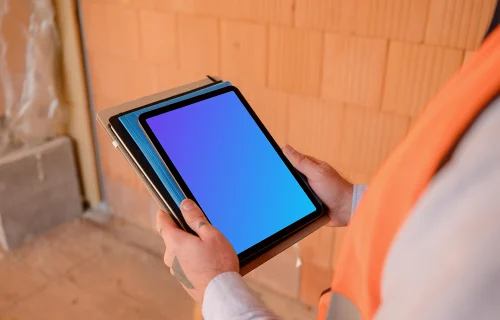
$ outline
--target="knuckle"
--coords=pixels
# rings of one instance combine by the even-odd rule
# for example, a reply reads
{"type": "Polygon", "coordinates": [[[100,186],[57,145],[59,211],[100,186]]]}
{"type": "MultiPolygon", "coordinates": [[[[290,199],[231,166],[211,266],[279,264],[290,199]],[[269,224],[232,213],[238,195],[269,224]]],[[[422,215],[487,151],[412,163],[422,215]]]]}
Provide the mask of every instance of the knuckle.
{"type": "Polygon", "coordinates": [[[317,167],[319,175],[327,176],[331,175],[332,171],[332,167],[326,163],[325,162],[321,162],[317,167]]]}
{"type": "Polygon", "coordinates": [[[198,226],[201,221],[204,221],[200,218],[202,217],[196,216],[197,217],[193,217],[186,222],[191,226],[199,227],[198,226]]]}
{"type": "Polygon", "coordinates": [[[307,160],[308,160],[306,156],[300,153],[295,157],[297,157],[296,162],[297,160],[297,166],[300,167],[304,166],[306,164],[307,160]]]}

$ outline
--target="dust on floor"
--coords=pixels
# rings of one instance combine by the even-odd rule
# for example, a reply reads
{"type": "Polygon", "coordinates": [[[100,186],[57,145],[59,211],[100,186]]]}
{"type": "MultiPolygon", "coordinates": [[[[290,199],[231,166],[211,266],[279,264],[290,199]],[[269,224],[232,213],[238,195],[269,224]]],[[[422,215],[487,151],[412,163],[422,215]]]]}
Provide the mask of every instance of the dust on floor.
{"type": "MultiPolygon", "coordinates": [[[[200,319],[199,309],[170,274],[164,266],[162,257],[163,243],[153,232],[143,230],[123,221],[115,220],[104,226],[83,219],[74,221],[58,227],[43,236],[33,240],[11,253],[0,252],[0,320],[7,320],[48,320],[131,319],[166,320],[200,319]]],[[[259,284],[249,282],[249,284],[275,313],[287,320],[304,320],[315,319],[315,311],[299,302],[276,293],[259,284]]]]}

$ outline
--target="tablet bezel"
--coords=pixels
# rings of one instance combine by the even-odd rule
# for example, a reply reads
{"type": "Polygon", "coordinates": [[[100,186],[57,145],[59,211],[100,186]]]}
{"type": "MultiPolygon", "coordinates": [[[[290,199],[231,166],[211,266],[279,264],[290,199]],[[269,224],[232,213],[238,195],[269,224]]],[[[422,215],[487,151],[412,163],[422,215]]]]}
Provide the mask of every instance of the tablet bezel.
{"type": "Polygon", "coordinates": [[[156,191],[158,195],[165,203],[164,203],[175,217],[174,218],[175,223],[181,228],[191,233],[194,233],[185,221],[179,208],[173,199],[142,151],[124,126],[120,120],[120,117],[130,113],[132,113],[144,108],[171,100],[200,90],[205,89],[217,84],[222,83],[222,81],[209,77],[213,82],[180,93],[169,96],[154,102],[138,106],[123,112],[118,113],[110,117],[108,125],[126,149],[132,159],[136,164],[137,168],[142,171],[140,172],[136,170],[137,174],[144,175],[151,185],[156,191]]]}
{"type": "Polygon", "coordinates": [[[145,133],[160,156],[166,166],[181,189],[187,197],[197,202],[191,191],[165,151],[147,123],[147,119],[168,112],[229,92],[234,92],[237,96],[247,111],[275,150],[315,207],[314,211],[285,228],[238,254],[241,266],[251,261],[254,257],[267,250],[275,244],[297,232],[321,217],[325,212],[323,204],[312,191],[303,176],[296,170],[283,153],[281,149],[260,120],[241,93],[235,86],[229,86],[194,97],[146,112],[139,116],[139,122],[145,133]]]}

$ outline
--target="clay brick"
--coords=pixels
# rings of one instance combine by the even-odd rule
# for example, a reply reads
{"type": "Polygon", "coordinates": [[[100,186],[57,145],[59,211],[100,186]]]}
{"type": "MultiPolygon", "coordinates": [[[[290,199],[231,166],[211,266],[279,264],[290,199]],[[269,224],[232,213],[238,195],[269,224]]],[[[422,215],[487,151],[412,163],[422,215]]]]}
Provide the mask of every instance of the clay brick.
{"type": "Polygon", "coordinates": [[[223,10],[221,11],[223,16],[227,16],[228,18],[248,20],[251,21],[287,25],[292,25],[293,21],[294,5],[294,1],[292,0],[225,0],[223,10]]]}
{"type": "Polygon", "coordinates": [[[270,27],[269,52],[268,83],[270,87],[294,93],[298,93],[315,96],[319,96],[322,63],[323,35],[318,32],[291,28],[277,27],[270,27]]]}
{"type": "Polygon", "coordinates": [[[173,67],[178,67],[178,51],[176,29],[177,28],[175,15],[171,13],[165,13],[148,10],[140,10],[140,25],[141,47],[141,55],[147,62],[159,63],[173,67]]]}
{"type": "Polygon", "coordinates": [[[296,0],[295,21],[295,25],[299,27],[311,28],[321,30],[333,31],[343,33],[349,33],[353,31],[354,25],[354,21],[356,17],[356,1],[350,0],[296,0]]]}
{"type": "Polygon", "coordinates": [[[97,138],[97,145],[99,152],[97,155],[103,175],[108,178],[110,173],[109,165],[112,155],[117,152],[112,150],[115,148],[111,145],[109,136],[106,132],[101,126],[97,126],[96,130],[97,138]]]}
{"type": "Polygon", "coordinates": [[[464,58],[463,63],[465,63],[467,61],[469,57],[475,53],[475,51],[466,51],[464,55],[464,58]]]}
{"type": "MultiPolygon", "coordinates": [[[[135,190],[141,190],[145,188],[141,180],[122,154],[117,149],[113,149],[113,151],[109,153],[109,157],[102,160],[107,164],[108,172],[104,171],[106,180],[111,180],[119,182],[122,186],[134,189],[135,190]]],[[[110,139],[109,138],[107,143],[111,144],[110,139]]]]}
{"type": "Polygon", "coordinates": [[[295,15],[295,22],[296,26],[329,31],[344,34],[354,34],[373,37],[381,37],[419,42],[424,39],[426,17],[429,5],[429,0],[390,0],[382,1],[360,0],[297,0],[295,15]]]}
{"type": "Polygon", "coordinates": [[[285,93],[275,90],[267,89],[262,87],[246,85],[238,85],[238,87],[252,108],[269,131],[277,143],[282,147],[286,142],[288,120],[287,122],[288,110],[287,112],[288,97],[285,93]]]}
{"type": "Polygon", "coordinates": [[[115,106],[119,104],[120,104],[120,102],[115,100],[100,96],[101,95],[94,94],[92,98],[92,100],[94,111],[98,111],[115,106]]]}
{"type": "Polygon", "coordinates": [[[297,299],[299,295],[300,277],[301,269],[296,267],[296,256],[288,253],[285,251],[274,257],[248,274],[246,277],[288,297],[297,299]]]}
{"type": "Polygon", "coordinates": [[[178,32],[180,59],[180,65],[181,69],[203,72],[207,74],[218,74],[219,68],[219,39],[218,35],[219,27],[217,19],[207,17],[201,17],[186,15],[178,15],[178,32]]]}
{"type": "Polygon", "coordinates": [[[106,181],[111,180],[118,181],[122,184],[138,189],[142,188],[141,181],[134,170],[130,166],[120,151],[112,146],[111,140],[102,127],[97,130],[100,163],[101,165],[102,173],[106,181]]]}
{"type": "Polygon", "coordinates": [[[404,115],[408,115],[415,116],[420,112],[439,89],[461,65],[463,60],[463,50],[445,48],[399,42],[393,41],[390,45],[386,78],[384,88],[382,109],[404,115]]]}
{"type": "Polygon", "coordinates": [[[425,38],[425,42],[431,44],[473,50],[477,48],[481,42],[490,23],[493,11],[497,2],[496,0],[436,0],[431,1],[425,38]]]}
{"type": "Polygon", "coordinates": [[[270,289],[264,284],[260,284],[250,279],[246,281],[246,283],[266,305],[272,313],[279,319],[307,320],[316,319],[316,308],[312,308],[302,303],[296,298],[290,298],[278,293],[274,290],[270,289]]]}
{"type": "Polygon", "coordinates": [[[83,1],[81,5],[85,40],[86,47],[85,49],[90,52],[103,53],[108,53],[109,48],[108,37],[108,33],[106,19],[106,7],[104,4],[87,1],[83,1]]]}
{"type": "Polygon", "coordinates": [[[156,215],[158,208],[156,203],[146,189],[142,186],[142,182],[138,182],[141,184],[132,185],[113,178],[107,179],[105,184],[108,201],[113,213],[144,229],[150,230],[154,230],[156,215]]]}
{"type": "Polygon", "coordinates": [[[178,68],[173,68],[167,65],[160,64],[156,66],[158,74],[158,85],[159,91],[165,90],[200,80],[207,77],[205,76],[208,74],[201,71],[186,70],[182,70],[178,68]]]}
{"type": "Polygon", "coordinates": [[[266,85],[267,45],[267,30],[266,26],[250,23],[226,21],[221,21],[221,76],[231,81],[238,80],[254,84],[262,85],[266,85]]]}
{"type": "Polygon", "coordinates": [[[331,269],[332,265],[332,256],[334,245],[334,228],[325,226],[313,233],[308,236],[299,242],[300,253],[304,263],[310,263],[327,270],[331,269]]]}
{"type": "Polygon", "coordinates": [[[343,165],[341,164],[336,168],[339,173],[343,177],[349,181],[354,184],[368,184],[372,178],[373,172],[371,173],[364,172],[360,171],[359,172],[353,171],[349,167],[349,165],[343,165]]]}
{"type": "Polygon", "coordinates": [[[380,104],[385,65],[387,46],[387,40],[365,38],[349,37],[327,33],[325,43],[324,66],[321,92],[321,96],[326,99],[348,103],[365,107],[377,108],[380,104]]]}
{"type": "Polygon", "coordinates": [[[389,154],[405,136],[409,127],[409,117],[391,114],[354,107],[347,107],[342,127],[341,162],[343,168],[348,168],[352,172],[360,172],[373,174],[389,154]]]}
{"type": "Polygon", "coordinates": [[[201,0],[185,0],[181,1],[177,1],[174,6],[175,11],[191,14],[211,15],[217,17],[226,18],[234,20],[265,23],[270,23],[284,25],[292,25],[294,12],[294,0],[215,0],[211,1],[201,0]]]}
{"type": "Polygon", "coordinates": [[[109,57],[102,55],[96,55],[90,54],[90,67],[91,85],[95,94],[108,99],[121,103],[150,94],[154,93],[158,90],[157,70],[154,65],[138,61],[120,57],[109,57]]]}
{"type": "Polygon", "coordinates": [[[132,58],[138,58],[140,45],[139,36],[139,20],[138,13],[136,10],[116,5],[106,5],[106,30],[108,31],[107,38],[110,53],[116,55],[132,58]]]}
{"type": "Polygon", "coordinates": [[[347,230],[346,226],[341,228],[335,228],[334,244],[333,259],[332,266],[333,264],[334,269],[337,264],[341,247],[343,243],[343,241],[347,230]]]}
{"type": "Polygon", "coordinates": [[[320,296],[322,292],[330,287],[333,271],[329,268],[325,268],[319,267],[312,263],[304,262],[302,266],[301,276],[300,295],[300,300],[304,303],[312,307],[316,307],[318,303],[320,296]]]}
{"type": "Polygon", "coordinates": [[[339,162],[341,139],[341,129],[344,118],[344,108],[339,104],[331,103],[312,98],[308,98],[296,96],[290,96],[288,127],[288,143],[301,152],[310,155],[327,162],[334,166],[339,162]]]}
{"type": "Polygon", "coordinates": [[[108,4],[119,5],[123,7],[137,9],[142,9],[162,11],[174,11],[178,2],[182,2],[177,0],[83,0],[80,2],[104,2],[108,4]]]}
{"type": "MultiPolygon", "coordinates": [[[[141,182],[134,170],[130,166],[119,150],[112,146],[111,139],[102,127],[98,125],[97,132],[99,155],[100,162],[103,175],[106,180],[112,179],[114,180],[135,188],[142,188],[141,182]]],[[[94,108],[96,111],[118,105],[119,103],[113,100],[94,94],[93,98],[94,108]]]]}
{"type": "Polygon", "coordinates": [[[429,6],[429,0],[387,0],[383,1],[363,0],[358,0],[355,11],[356,15],[354,26],[356,34],[373,37],[379,37],[416,42],[422,42],[424,37],[426,20],[429,6]]]}

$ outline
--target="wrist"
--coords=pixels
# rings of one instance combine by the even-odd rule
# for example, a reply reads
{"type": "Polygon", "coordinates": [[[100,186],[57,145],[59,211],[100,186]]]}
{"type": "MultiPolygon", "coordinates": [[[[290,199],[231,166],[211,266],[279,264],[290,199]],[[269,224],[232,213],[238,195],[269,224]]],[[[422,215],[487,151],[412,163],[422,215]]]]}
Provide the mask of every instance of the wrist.
{"type": "Polygon", "coordinates": [[[343,201],[342,202],[343,205],[341,218],[342,226],[347,226],[350,220],[352,213],[353,207],[352,205],[355,185],[347,181],[346,181],[344,189],[343,201]]]}

